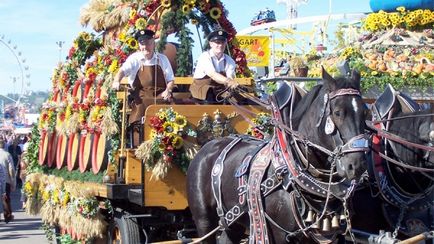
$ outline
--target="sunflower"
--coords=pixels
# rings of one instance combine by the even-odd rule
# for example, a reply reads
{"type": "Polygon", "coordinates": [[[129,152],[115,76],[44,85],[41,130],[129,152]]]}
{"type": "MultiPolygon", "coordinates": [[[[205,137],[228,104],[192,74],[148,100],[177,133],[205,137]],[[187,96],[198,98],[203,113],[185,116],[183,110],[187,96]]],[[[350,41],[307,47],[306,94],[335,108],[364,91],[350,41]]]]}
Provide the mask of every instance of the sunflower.
{"type": "Polygon", "coordinates": [[[116,59],[114,59],[110,65],[108,69],[108,70],[110,73],[114,73],[117,72],[118,68],[118,60],[116,59]]]}
{"type": "Polygon", "coordinates": [[[135,28],[139,30],[142,30],[146,28],[147,21],[143,18],[142,17],[138,19],[137,20],[135,23],[135,28]]]}
{"type": "Polygon", "coordinates": [[[217,7],[214,7],[210,9],[210,17],[216,20],[217,20],[221,17],[222,13],[221,9],[217,7]]]}
{"type": "Polygon", "coordinates": [[[81,32],[80,34],[81,38],[85,41],[90,41],[91,39],[91,35],[89,33],[85,32],[81,32]]]}
{"type": "Polygon", "coordinates": [[[185,117],[186,116],[178,115],[177,115],[175,119],[175,124],[180,127],[185,127],[187,125],[187,121],[185,117]]]}
{"type": "Polygon", "coordinates": [[[183,139],[181,137],[177,136],[174,138],[173,138],[172,142],[172,146],[176,149],[180,149],[183,145],[183,139]]]}
{"type": "Polygon", "coordinates": [[[184,4],[182,7],[182,11],[184,14],[188,14],[191,10],[191,8],[189,4],[184,4]]]}
{"type": "Polygon", "coordinates": [[[404,6],[399,6],[401,7],[396,8],[397,11],[402,13],[406,11],[404,10],[406,10],[404,6]]]}
{"type": "Polygon", "coordinates": [[[126,42],[128,43],[126,44],[130,47],[128,48],[134,49],[138,49],[138,44],[136,40],[136,39],[129,37],[131,38],[128,38],[126,42]]]}
{"type": "Polygon", "coordinates": [[[173,126],[171,122],[165,122],[163,125],[163,130],[167,133],[173,133],[174,129],[173,130],[173,126]]]}
{"type": "Polygon", "coordinates": [[[161,0],[161,5],[166,8],[172,7],[171,6],[171,0],[161,0]]]}

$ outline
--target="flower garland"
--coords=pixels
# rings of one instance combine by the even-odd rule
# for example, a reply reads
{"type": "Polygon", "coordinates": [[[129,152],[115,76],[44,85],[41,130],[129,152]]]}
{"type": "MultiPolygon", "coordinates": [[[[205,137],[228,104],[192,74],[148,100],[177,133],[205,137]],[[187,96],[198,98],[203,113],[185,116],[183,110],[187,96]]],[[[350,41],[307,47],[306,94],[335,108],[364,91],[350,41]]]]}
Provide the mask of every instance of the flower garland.
{"type": "Polygon", "coordinates": [[[271,116],[270,114],[261,112],[261,113],[256,114],[258,115],[251,121],[257,126],[252,127],[250,125],[246,132],[246,134],[247,134],[259,139],[263,139],[271,137],[274,131],[274,128],[271,122],[271,116]]]}
{"type": "Polygon", "coordinates": [[[26,213],[33,215],[40,214],[43,222],[49,226],[56,226],[73,233],[77,234],[75,238],[85,241],[97,237],[102,237],[105,231],[107,225],[101,212],[101,208],[109,210],[107,212],[113,212],[111,205],[108,201],[102,202],[98,201],[91,187],[84,185],[87,184],[74,181],[67,181],[62,178],[38,173],[34,173],[28,175],[23,187],[23,191],[27,196],[27,204],[26,213]]]}
{"type": "Polygon", "coordinates": [[[95,38],[95,35],[92,33],[84,32],[80,32],[77,38],[73,41],[73,45],[70,49],[68,53],[68,57],[67,58],[81,65],[92,55],[95,50],[99,49],[102,45],[102,40],[99,38],[95,38]]]}
{"type": "Polygon", "coordinates": [[[162,109],[150,118],[150,124],[152,131],[151,139],[141,144],[136,151],[136,156],[141,159],[144,160],[147,170],[152,170],[153,176],[158,179],[163,178],[167,175],[168,170],[174,164],[181,168],[182,172],[186,172],[190,161],[193,158],[197,151],[197,146],[190,143],[186,140],[189,137],[196,137],[196,132],[189,127],[186,117],[179,114],[171,108],[162,109]]]}

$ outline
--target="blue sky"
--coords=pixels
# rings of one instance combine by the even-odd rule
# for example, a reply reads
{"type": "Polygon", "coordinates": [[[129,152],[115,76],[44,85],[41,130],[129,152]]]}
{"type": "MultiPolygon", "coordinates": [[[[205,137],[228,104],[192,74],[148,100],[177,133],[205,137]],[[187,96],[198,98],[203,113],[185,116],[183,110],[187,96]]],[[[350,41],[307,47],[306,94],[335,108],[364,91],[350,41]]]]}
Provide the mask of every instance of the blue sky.
{"type": "MultiPolygon", "coordinates": [[[[0,95],[15,92],[20,92],[22,88],[34,91],[46,91],[50,89],[51,85],[50,77],[59,60],[59,53],[63,61],[74,39],[80,31],[91,31],[80,25],[79,20],[80,10],[89,0],[0,0],[0,57],[0,95]],[[60,41],[64,42],[61,54],[57,43],[60,41]]],[[[238,31],[247,28],[255,13],[267,7],[274,10],[278,20],[283,20],[287,18],[285,5],[276,3],[276,0],[222,0],[229,13],[229,19],[238,31]]],[[[350,1],[346,0],[331,0],[332,14],[370,12],[369,0],[350,1]]],[[[325,15],[329,14],[329,0],[309,0],[307,4],[299,5],[298,12],[298,17],[325,15]]],[[[193,55],[195,56],[199,53],[199,43],[197,40],[193,55]]]]}

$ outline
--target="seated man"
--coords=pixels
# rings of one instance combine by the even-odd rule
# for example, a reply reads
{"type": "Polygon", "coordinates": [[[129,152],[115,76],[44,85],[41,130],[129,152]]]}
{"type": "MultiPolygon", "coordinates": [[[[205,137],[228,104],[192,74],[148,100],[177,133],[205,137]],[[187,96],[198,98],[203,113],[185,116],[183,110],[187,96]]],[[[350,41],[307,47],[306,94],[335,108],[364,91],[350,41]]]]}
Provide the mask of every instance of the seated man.
{"type": "MultiPolygon", "coordinates": [[[[119,89],[121,79],[128,76],[128,82],[131,87],[130,94],[132,101],[130,105],[131,111],[128,121],[130,125],[134,123],[140,122],[145,113],[146,108],[150,105],[154,103],[155,99],[161,98],[167,100],[172,99],[172,91],[174,84],[174,74],[168,58],[163,54],[155,52],[155,41],[154,37],[155,33],[151,30],[140,30],[134,35],[139,44],[139,50],[129,56],[120,68],[114,79],[112,86],[113,89],[119,89]]],[[[138,141],[134,138],[133,147],[137,146],[138,141]]]]}
{"type": "Polygon", "coordinates": [[[119,90],[120,80],[125,77],[128,77],[129,84],[132,88],[130,94],[133,99],[131,106],[132,111],[129,118],[129,123],[140,121],[144,114],[147,107],[154,103],[155,96],[168,101],[172,96],[172,91],[174,84],[174,76],[172,68],[168,59],[165,55],[154,51],[155,45],[154,32],[151,30],[141,30],[136,33],[135,37],[139,44],[139,50],[129,56],[123,64],[114,79],[112,87],[119,90]]]}
{"type": "Polygon", "coordinates": [[[217,94],[227,87],[231,88],[235,88],[239,85],[235,80],[234,82],[236,64],[234,60],[228,55],[224,53],[225,49],[226,49],[228,33],[222,30],[217,30],[209,34],[207,38],[210,46],[209,50],[204,52],[199,56],[196,68],[193,76],[194,80],[190,87],[190,91],[193,98],[210,103],[215,103],[217,94]]]}

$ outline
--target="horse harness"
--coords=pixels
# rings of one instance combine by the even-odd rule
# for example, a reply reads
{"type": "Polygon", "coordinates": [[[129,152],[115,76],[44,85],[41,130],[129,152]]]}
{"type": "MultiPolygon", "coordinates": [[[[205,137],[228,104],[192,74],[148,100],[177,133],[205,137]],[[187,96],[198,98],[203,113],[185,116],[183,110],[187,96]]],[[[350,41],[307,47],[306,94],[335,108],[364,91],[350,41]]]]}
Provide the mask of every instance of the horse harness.
{"type": "MultiPolygon", "coordinates": [[[[347,206],[347,201],[354,189],[356,183],[343,180],[336,182],[332,182],[334,162],[329,175],[329,182],[323,182],[317,179],[303,166],[294,157],[293,152],[288,143],[285,131],[299,139],[298,133],[285,126],[282,121],[281,108],[290,102],[292,111],[294,86],[288,86],[284,98],[275,97],[272,103],[273,115],[277,125],[274,136],[270,141],[264,141],[244,136],[232,136],[232,140],[220,154],[214,164],[212,172],[212,187],[214,196],[217,202],[217,212],[220,219],[219,224],[222,229],[226,229],[244,214],[248,212],[250,221],[250,234],[249,243],[269,243],[268,235],[267,222],[275,226],[287,234],[287,239],[301,233],[312,238],[319,243],[330,243],[335,237],[346,229],[350,230],[349,212],[347,206]],[[229,151],[242,141],[256,145],[256,148],[247,154],[234,175],[238,180],[238,193],[239,199],[237,204],[229,209],[223,205],[221,187],[221,178],[225,159],[229,151]],[[293,191],[290,192],[290,205],[299,228],[296,232],[291,232],[280,226],[264,211],[263,199],[280,187],[286,190],[292,187],[293,191]],[[325,206],[318,202],[316,198],[326,198],[325,206]],[[320,221],[322,221],[323,229],[319,230],[320,221]],[[266,174],[272,169],[272,173],[266,174]],[[332,226],[329,225],[332,219],[332,226]]],[[[333,152],[314,144],[308,144],[332,155],[337,160],[342,153],[358,152],[368,150],[363,136],[357,136],[333,152]]],[[[358,91],[342,89],[331,95],[331,99],[337,96],[350,95],[359,95],[358,91]]],[[[329,97],[325,103],[329,103],[329,97]]]]}
{"type": "Polygon", "coordinates": [[[379,193],[386,202],[382,204],[384,216],[391,226],[395,226],[394,237],[400,231],[407,235],[412,236],[428,230],[427,225],[434,224],[421,220],[427,218],[427,213],[433,205],[432,200],[434,197],[433,186],[429,187],[422,192],[415,194],[409,193],[402,189],[391,174],[390,168],[385,165],[386,161],[390,162],[402,167],[411,169],[416,168],[394,159],[387,155],[386,145],[390,146],[393,152],[397,152],[392,142],[396,142],[424,150],[428,153],[433,151],[431,138],[431,145],[425,146],[409,142],[399,136],[388,133],[389,126],[395,111],[395,106],[400,104],[402,112],[413,112],[421,109],[419,105],[406,95],[395,91],[389,86],[373,105],[373,119],[381,122],[370,125],[376,133],[372,137],[372,145],[373,151],[372,156],[372,160],[368,160],[368,169],[371,191],[378,190],[379,193]],[[383,162],[382,158],[386,159],[383,162]]]}

